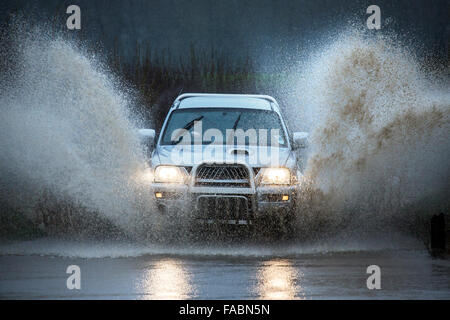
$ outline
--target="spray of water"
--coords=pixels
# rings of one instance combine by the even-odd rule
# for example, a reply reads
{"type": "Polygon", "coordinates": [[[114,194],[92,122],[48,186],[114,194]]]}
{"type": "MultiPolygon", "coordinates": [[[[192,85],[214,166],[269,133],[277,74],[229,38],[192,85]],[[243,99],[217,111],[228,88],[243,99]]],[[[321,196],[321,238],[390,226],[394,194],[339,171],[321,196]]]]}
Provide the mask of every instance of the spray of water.
{"type": "Polygon", "coordinates": [[[301,224],[317,228],[319,224],[337,227],[341,230],[350,230],[358,234],[373,231],[383,235],[388,230],[414,224],[419,220],[423,223],[429,215],[448,210],[448,196],[450,192],[450,166],[448,160],[450,156],[450,98],[447,82],[440,80],[429,70],[425,71],[410,51],[396,44],[391,37],[368,38],[357,32],[351,31],[343,34],[316,53],[304,64],[295,94],[301,97],[300,105],[302,118],[296,121],[307,121],[312,133],[309,154],[305,174],[306,179],[299,214],[301,224]]]}
{"type": "MultiPolygon", "coordinates": [[[[311,129],[312,134],[303,187],[298,210],[299,234],[322,235],[323,231],[340,230],[341,234],[323,244],[314,240],[313,250],[326,251],[340,243],[344,249],[353,248],[347,241],[367,231],[386,232],[391,225],[396,227],[448,208],[450,139],[450,98],[447,83],[439,84],[425,75],[413,55],[385,38],[370,40],[356,33],[347,33],[323,48],[309,59],[295,75],[295,95],[301,98],[298,109],[288,117],[311,129]],[[348,230],[356,231],[348,237],[348,230]]],[[[143,233],[180,234],[169,230],[158,217],[143,182],[139,180],[146,168],[146,160],[137,137],[136,126],[139,121],[131,112],[133,101],[130,94],[101,65],[96,59],[71,43],[40,28],[24,34],[23,27],[18,27],[10,43],[11,50],[1,52],[3,60],[14,64],[4,65],[0,85],[0,194],[2,202],[26,212],[36,220],[40,211],[51,210],[57,217],[63,213],[68,203],[78,220],[71,223],[76,224],[95,213],[131,235],[140,229],[143,233]]]]}
{"type": "MultiPolygon", "coordinates": [[[[96,59],[72,43],[42,28],[33,28],[24,33],[24,26],[19,24],[11,29],[9,39],[9,50],[2,52],[3,60],[12,62],[2,74],[0,101],[1,110],[0,125],[0,181],[2,202],[29,215],[35,220],[42,219],[36,215],[43,211],[52,211],[56,215],[63,215],[64,209],[86,213],[84,220],[93,212],[127,232],[142,224],[134,222],[153,207],[139,178],[145,169],[146,160],[138,139],[136,128],[137,119],[130,112],[133,100],[96,59]]],[[[95,222],[84,221],[84,227],[95,222]]]]}

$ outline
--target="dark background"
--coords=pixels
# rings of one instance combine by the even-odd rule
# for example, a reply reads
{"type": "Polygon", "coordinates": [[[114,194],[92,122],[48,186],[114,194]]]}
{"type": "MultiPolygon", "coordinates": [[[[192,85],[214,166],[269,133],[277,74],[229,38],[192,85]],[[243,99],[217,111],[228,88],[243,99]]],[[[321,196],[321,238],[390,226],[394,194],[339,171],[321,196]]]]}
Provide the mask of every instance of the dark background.
{"type": "Polygon", "coordinates": [[[108,49],[117,45],[119,52],[129,58],[134,57],[136,43],[159,50],[168,49],[174,56],[187,55],[191,45],[204,49],[214,48],[230,57],[239,57],[249,54],[252,59],[286,53],[305,46],[318,38],[330,36],[351,24],[364,26],[367,18],[366,8],[373,3],[381,7],[382,31],[386,32],[393,31],[403,39],[414,39],[415,44],[423,44],[426,50],[433,50],[445,55],[448,44],[448,32],[449,2],[445,0],[379,0],[375,1],[341,0],[226,0],[219,1],[203,0],[71,0],[5,0],[0,5],[0,17],[3,22],[11,12],[21,12],[30,19],[56,21],[64,25],[67,17],[66,8],[71,4],[79,4],[82,14],[82,30],[88,38],[103,43],[108,49]]]}
{"type": "Polygon", "coordinates": [[[277,96],[276,85],[289,62],[309,53],[316,47],[350,27],[374,33],[388,33],[412,48],[417,55],[428,59],[448,62],[449,6],[447,0],[398,0],[394,1],[302,0],[224,0],[220,1],[202,0],[125,0],[50,0],[46,1],[28,0],[7,0],[0,3],[0,23],[7,26],[12,14],[19,13],[29,21],[48,24],[94,48],[101,51],[117,74],[135,86],[154,117],[164,117],[164,110],[180,91],[265,93],[277,96]],[[73,3],[81,7],[82,31],[69,31],[65,28],[67,19],[66,8],[73,3]],[[376,4],[381,8],[382,30],[366,30],[366,8],[372,4],[376,4]]]}

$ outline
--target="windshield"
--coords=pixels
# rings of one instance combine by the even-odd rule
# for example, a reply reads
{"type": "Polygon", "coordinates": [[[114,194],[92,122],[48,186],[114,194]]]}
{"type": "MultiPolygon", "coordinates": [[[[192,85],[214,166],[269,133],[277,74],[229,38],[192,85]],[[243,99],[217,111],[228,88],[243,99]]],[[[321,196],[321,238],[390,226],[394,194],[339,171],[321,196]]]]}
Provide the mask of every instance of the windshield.
{"type": "Polygon", "coordinates": [[[267,146],[276,145],[283,147],[287,147],[287,142],[281,122],[280,118],[276,112],[263,110],[251,109],[227,108],[191,108],[172,111],[161,140],[161,145],[194,144],[223,144],[267,146]]]}

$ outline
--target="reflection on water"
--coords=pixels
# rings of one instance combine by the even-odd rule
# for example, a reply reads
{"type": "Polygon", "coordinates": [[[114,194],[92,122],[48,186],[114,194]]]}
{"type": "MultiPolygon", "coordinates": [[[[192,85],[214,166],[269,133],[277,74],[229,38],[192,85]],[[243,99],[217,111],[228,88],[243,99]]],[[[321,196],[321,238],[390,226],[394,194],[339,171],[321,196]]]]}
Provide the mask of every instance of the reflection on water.
{"type": "Polygon", "coordinates": [[[165,299],[174,300],[191,298],[193,289],[191,285],[189,275],[182,263],[183,262],[176,259],[164,259],[157,262],[147,271],[143,285],[143,289],[147,297],[151,299],[165,299]]]}
{"type": "MultiPolygon", "coordinates": [[[[138,286],[143,297],[149,299],[167,299],[171,300],[186,299],[191,299],[196,297],[200,288],[196,286],[194,276],[188,269],[183,261],[175,258],[166,258],[154,262],[150,265],[146,266],[144,277],[138,286]]],[[[253,297],[261,299],[271,299],[284,300],[305,298],[304,291],[301,285],[303,277],[303,273],[288,259],[272,259],[258,263],[253,270],[256,272],[256,287],[251,291],[253,297]]],[[[216,279],[207,278],[202,280],[209,285],[202,287],[201,291],[206,290],[216,291],[228,287],[216,282],[216,279]]],[[[254,279],[253,275],[249,276],[254,279]]]]}
{"type": "Polygon", "coordinates": [[[257,278],[258,280],[257,293],[260,299],[278,299],[282,300],[303,298],[304,297],[300,283],[302,272],[294,268],[289,260],[280,259],[264,261],[258,271],[257,278]]]}

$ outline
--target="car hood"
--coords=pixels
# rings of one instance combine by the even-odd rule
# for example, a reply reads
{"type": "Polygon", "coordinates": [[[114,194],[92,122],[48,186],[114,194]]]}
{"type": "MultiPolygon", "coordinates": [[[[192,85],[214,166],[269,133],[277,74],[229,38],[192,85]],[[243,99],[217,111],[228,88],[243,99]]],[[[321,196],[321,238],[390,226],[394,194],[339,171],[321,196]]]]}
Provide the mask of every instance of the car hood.
{"type": "Polygon", "coordinates": [[[205,145],[201,146],[188,146],[178,147],[178,151],[182,149],[177,156],[177,146],[158,146],[154,151],[152,155],[152,166],[156,166],[161,164],[166,165],[170,165],[193,166],[202,163],[245,163],[252,167],[286,166],[289,158],[295,157],[292,151],[288,148],[269,148],[265,149],[257,146],[218,146],[205,145]]]}

